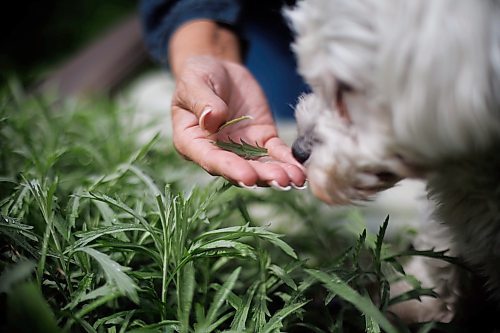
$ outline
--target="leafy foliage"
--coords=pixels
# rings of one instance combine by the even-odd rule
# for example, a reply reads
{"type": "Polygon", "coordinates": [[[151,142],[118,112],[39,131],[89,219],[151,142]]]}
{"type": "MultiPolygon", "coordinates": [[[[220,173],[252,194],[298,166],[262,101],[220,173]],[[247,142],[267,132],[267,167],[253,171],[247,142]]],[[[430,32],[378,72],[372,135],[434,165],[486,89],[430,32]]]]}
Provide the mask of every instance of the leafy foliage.
{"type": "Polygon", "coordinates": [[[351,332],[355,331],[386,332],[407,331],[403,326],[395,328],[385,317],[388,306],[407,299],[435,295],[432,291],[418,287],[405,295],[390,300],[389,283],[404,275],[397,258],[414,254],[449,259],[439,252],[397,252],[383,242],[388,219],[375,237],[365,231],[358,236],[347,232],[340,225],[354,220],[353,215],[322,210],[317,202],[304,193],[251,192],[236,188],[220,180],[195,184],[200,171],[192,165],[178,158],[168,140],[155,137],[143,146],[138,145],[137,135],[142,129],[128,127],[128,112],[107,101],[70,101],[54,103],[45,97],[27,96],[20,90],[13,89],[2,97],[0,109],[0,240],[2,247],[0,289],[8,306],[1,330],[63,332],[351,332]],[[269,220],[285,218],[282,234],[269,228],[269,220]],[[289,226],[294,223],[307,226],[294,235],[289,226]],[[29,311],[22,311],[22,304],[30,303],[29,311]]]}

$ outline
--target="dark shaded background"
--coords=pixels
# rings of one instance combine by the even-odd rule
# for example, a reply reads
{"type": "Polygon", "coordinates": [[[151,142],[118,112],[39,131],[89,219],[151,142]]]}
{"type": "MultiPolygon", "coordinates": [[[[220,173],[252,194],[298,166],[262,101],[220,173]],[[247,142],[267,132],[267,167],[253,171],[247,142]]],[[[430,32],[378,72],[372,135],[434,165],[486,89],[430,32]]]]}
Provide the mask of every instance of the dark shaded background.
{"type": "Polygon", "coordinates": [[[1,40],[0,47],[0,69],[1,81],[14,77],[27,85],[37,80],[73,55],[80,49],[116,24],[136,11],[138,2],[131,0],[33,0],[21,1],[4,1],[0,13],[1,40]]]}

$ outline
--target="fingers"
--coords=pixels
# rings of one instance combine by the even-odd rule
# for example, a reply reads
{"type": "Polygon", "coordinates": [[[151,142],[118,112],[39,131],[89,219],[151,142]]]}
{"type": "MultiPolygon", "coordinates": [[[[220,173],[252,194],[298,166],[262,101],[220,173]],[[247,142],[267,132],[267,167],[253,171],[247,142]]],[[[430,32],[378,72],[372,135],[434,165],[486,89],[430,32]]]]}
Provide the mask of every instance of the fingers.
{"type": "MultiPolygon", "coordinates": [[[[228,107],[224,99],[226,97],[224,93],[227,88],[227,73],[219,60],[206,56],[191,56],[185,58],[180,70],[175,71],[176,85],[172,101],[172,108],[178,108],[192,112],[197,117],[199,126],[203,129],[213,133],[224,123],[227,118],[228,107]],[[217,91],[216,87],[222,87],[217,91]]],[[[198,26],[205,23],[198,22],[198,26]]]]}
{"type": "Polygon", "coordinates": [[[263,186],[270,186],[282,190],[287,190],[293,187],[298,188],[304,185],[305,177],[302,171],[295,166],[280,162],[269,160],[271,161],[246,160],[233,153],[222,150],[209,141],[207,146],[205,142],[197,142],[197,148],[203,147],[205,151],[197,153],[193,160],[208,172],[214,175],[220,175],[234,183],[244,187],[263,186]]]}
{"type": "Polygon", "coordinates": [[[290,148],[277,137],[272,138],[266,141],[265,146],[268,150],[269,156],[256,160],[246,160],[236,154],[221,149],[212,142],[216,139],[198,126],[198,120],[194,114],[184,109],[176,107],[172,110],[174,133],[173,139],[176,148],[182,155],[198,164],[212,175],[220,175],[234,183],[245,187],[260,186],[271,186],[284,190],[292,187],[299,188],[303,186],[306,180],[304,168],[293,158],[290,148]]]}
{"type": "Polygon", "coordinates": [[[221,175],[233,182],[245,186],[272,186],[282,189],[302,186],[305,181],[304,168],[292,157],[291,150],[276,135],[275,127],[264,97],[250,99],[252,104],[238,99],[242,92],[235,93],[227,72],[220,63],[215,62],[202,58],[196,58],[197,62],[185,67],[187,71],[178,76],[172,107],[174,134],[173,138],[176,149],[183,155],[201,166],[210,173],[216,175],[221,175]],[[243,137],[250,138],[250,142],[262,142],[269,152],[270,158],[254,161],[248,161],[231,152],[225,151],[212,144],[216,136],[221,134],[215,134],[222,124],[231,118],[228,113],[244,110],[255,117],[254,123],[243,126],[235,126],[224,130],[234,139],[243,137]],[[227,108],[230,104],[232,112],[227,108]]]}
{"type": "Polygon", "coordinates": [[[290,147],[283,142],[279,137],[273,137],[265,142],[265,147],[268,151],[269,155],[275,159],[295,166],[301,170],[305,172],[305,169],[302,164],[301,164],[294,158],[290,147]]]}
{"type": "Polygon", "coordinates": [[[207,137],[206,131],[201,130],[197,123],[196,116],[188,111],[185,110],[173,109],[174,123],[174,143],[176,148],[182,155],[198,164],[209,173],[215,175],[220,175],[232,182],[241,186],[247,187],[260,186],[272,186],[284,190],[293,187],[299,187],[303,185],[305,181],[305,176],[303,170],[296,166],[285,162],[277,161],[269,157],[264,158],[260,160],[246,160],[236,154],[221,149],[214,144],[211,138],[207,137]]]}
{"type": "Polygon", "coordinates": [[[281,189],[288,189],[292,186],[299,187],[303,185],[305,180],[305,176],[301,170],[295,166],[284,163],[271,160],[270,159],[261,161],[253,160],[247,160],[231,152],[223,150],[218,147],[211,141],[205,138],[199,138],[195,139],[190,139],[185,142],[177,143],[176,146],[186,156],[191,160],[199,165],[208,172],[213,175],[218,175],[222,176],[235,184],[245,187],[262,186],[272,186],[281,189]]]}
{"type": "Polygon", "coordinates": [[[297,161],[292,155],[291,148],[284,143],[280,138],[276,137],[270,139],[266,142],[265,146],[268,150],[269,155],[274,159],[281,162],[289,177],[291,181],[291,185],[298,188],[304,186],[306,179],[306,175],[304,166],[297,161]]]}
{"type": "Polygon", "coordinates": [[[269,158],[252,161],[248,161],[252,166],[256,172],[259,180],[258,185],[265,186],[270,186],[282,190],[287,190],[293,187],[295,188],[299,188],[303,186],[305,182],[305,176],[302,170],[293,165],[273,160],[269,158]]]}
{"type": "Polygon", "coordinates": [[[230,152],[222,150],[216,146],[211,141],[204,139],[197,139],[192,142],[186,153],[191,159],[209,173],[213,175],[218,175],[222,176],[235,184],[251,187],[259,182],[259,175],[248,162],[248,161],[230,152]]]}
{"type": "Polygon", "coordinates": [[[198,122],[201,129],[206,130],[212,133],[216,132],[219,127],[224,123],[227,117],[227,105],[211,88],[202,78],[192,76],[192,77],[179,80],[178,81],[174,98],[173,103],[192,112],[198,118],[198,122]]]}
{"type": "Polygon", "coordinates": [[[258,180],[258,175],[246,160],[230,152],[220,149],[213,143],[213,139],[208,136],[207,132],[201,129],[198,125],[198,120],[194,114],[186,110],[178,108],[173,108],[172,112],[173,120],[173,138],[175,147],[179,153],[198,164],[209,173],[215,175],[220,175],[236,184],[241,181],[244,185],[251,186],[256,184],[258,180]]]}

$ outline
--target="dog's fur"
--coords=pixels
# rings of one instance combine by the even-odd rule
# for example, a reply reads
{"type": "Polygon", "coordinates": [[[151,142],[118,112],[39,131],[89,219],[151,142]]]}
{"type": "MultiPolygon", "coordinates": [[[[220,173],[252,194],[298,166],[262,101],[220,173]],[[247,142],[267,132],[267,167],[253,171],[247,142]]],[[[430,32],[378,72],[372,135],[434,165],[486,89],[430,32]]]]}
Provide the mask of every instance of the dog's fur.
{"type": "MultiPolygon", "coordinates": [[[[486,278],[489,296],[500,305],[500,0],[305,0],[286,13],[297,35],[293,48],[298,57],[300,72],[314,91],[300,100],[296,108],[299,136],[293,146],[294,154],[304,160],[311,189],[321,199],[331,204],[344,204],[370,199],[376,192],[390,187],[406,176],[427,179],[429,199],[434,211],[428,221],[435,221],[434,227],[427,226],[420,239],[426,247],[450,248],[450,254],[460,256],[475,270],[486,278]]],[[[413,304],[415,308],[411,320],[451,319],[459,290],[459,282],[453,267],[414,261],[408,268],[427,284],[434,287],[442,295],[439,300],[413,304]]]]}

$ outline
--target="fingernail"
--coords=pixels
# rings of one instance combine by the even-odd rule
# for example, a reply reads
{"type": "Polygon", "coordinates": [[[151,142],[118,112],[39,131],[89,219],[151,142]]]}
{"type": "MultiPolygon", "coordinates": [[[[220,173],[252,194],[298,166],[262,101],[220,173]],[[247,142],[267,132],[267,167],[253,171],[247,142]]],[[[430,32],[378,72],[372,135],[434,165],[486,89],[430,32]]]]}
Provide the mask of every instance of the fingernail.
{"type": "Polygon", "coordinates": [[[291,188],[291,186],[288,186],[284,187],[279,184],[276,180],[273,180],[268,183],[272,188],[282,191],[289,191],[291,188]]]}
{"type": "Polygon", "coordinates": [[[305,181],[304,184],[301,186],[299,186],[293,183],[291,183],[291,186],[295,189],[299,190],[303,190],[307,188],[307,184],[305,181]]]}
{"type": "Polygon", "coordinates": [[[199,125],[202,130],[205,130],[205,120],[206,116],[212,112],[212,108],[210,107],[205,107],[202,112],[199,119],[199,125]]]}
{"type": "Polygon", "coordinates": [[[257,187],[257,185],[247,185],[242,182],[243,181],[238,181],[238,185],[243,188],[250,189],[256,189],[257,187]]]}

